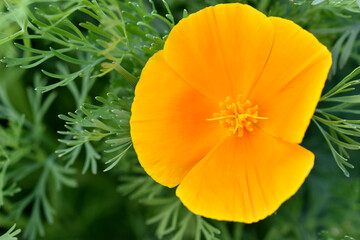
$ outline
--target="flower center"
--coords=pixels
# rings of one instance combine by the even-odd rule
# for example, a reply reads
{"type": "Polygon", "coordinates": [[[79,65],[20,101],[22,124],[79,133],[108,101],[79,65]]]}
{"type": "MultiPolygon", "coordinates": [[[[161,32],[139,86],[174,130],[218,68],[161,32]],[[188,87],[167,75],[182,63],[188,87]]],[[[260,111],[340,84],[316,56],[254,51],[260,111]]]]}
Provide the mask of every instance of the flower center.
{"type": "Polygon", "coordinates": [[[238,95],[236,101],[234,101],[228,96],[224,101],[219,103],[220,112],[213,114],[214,118],[206,119],[210,121],[218,120],[221,126],[229,129],[229,136],[236,135],[241,138],[244,134],[244,129],[250,132],[254,130],[254,124],[256,124],[259,119],[269,119],[266,117],[262,117],[258,116],[258,105],[252,105],[251,100],[241,101],[242,98],[241,95],[238,95]]]}

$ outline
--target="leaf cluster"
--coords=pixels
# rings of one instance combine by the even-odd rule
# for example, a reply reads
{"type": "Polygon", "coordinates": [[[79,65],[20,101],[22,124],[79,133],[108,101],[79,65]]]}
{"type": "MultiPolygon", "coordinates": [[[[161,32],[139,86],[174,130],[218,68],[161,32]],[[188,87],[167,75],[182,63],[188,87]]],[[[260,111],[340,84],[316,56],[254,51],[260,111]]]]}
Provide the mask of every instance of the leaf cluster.
{"type": "MultiPolygon", "coordinates": [[[[72,187],[76,186],[75,180],[69,177],[75,173],[74,169],[66,168],[55,161],[55,154],[49,149],[53,149],[55,143],[45,134],[44,117],[50,106],[54,100],[55,94],[50,94],[44,100],[41,92],[35,93],[29,89],[28,94],[28,101],[31,108],[31,116],[27,117],[18,111],[9,100],[4,82],[1,83],[2,87],[0,91],[0,108],[2,111],[0,118],[5,120],[7,126],[0,125],[0,206],[4,214],[8,215],[8,219],[1,213],[0,217],[4,222],[18,221],[23,214],[26,208],[31,206],[30,215],[26,220],[27,224],[24,231],[24,237],[31,239],[36,239],[38,234],[44,235],[44,229],[43,225],[44,221],[52,223],[54,219],[54,210],[49,201],[49,196],[51,192],[56,192],[60,190],[62,186],[72,187]],[[30,180],[33,185],[29,187],[25,183],[30,180]],[[51,190],[47,189],[51,186],[51,190]]],[[[39,85],[41,84],[41,79],[38,77],[35,82],[39,85]]]]}
{"type": "Polygon", "coordinates": [[[355,79],[360,73],[360,67],[358,67],[330,90],[321,97],[320,103],[334,103],[334,106],[323,108],[317,108],[316,113],[312,119],[322,134],[328,144],[334,158],[336,162],[345,175],[349,177],[349,173],[346,168],[347,167],[353,168],[353,165],[348,162],[349,155],[348,150],[360,150],[360,143],[358,140],[360,136],[360,120],[357,120],[360,113],[358,109],[360,102],[360,95],[356,94],[344,96],[338,96],[339,94],[351,92],[355,90],[354,86],[360,84],[360,79],[355,79]],[[340,116],[335,115],[340,113],[349,113],[356,119],[345,119],[340,116]],[[327,131],[320,125],[324,125],[329,129],[327,131]],[[333,147],[337,145],[337,150],[333,147]]]}
{"type": "Polygon", "coordinates": [[[108,165],[104,171],[108,171],[114,167],[123,157],[132,146],[129,121],[130,119],[130,105],[129,101],[120,98],[113,94],[108,94],[108,99],[100,97],[95,98],[104,105],[98,106],[90,104],[85,104],[78,110],[74,113],[69,113],[69,116],[61,115],[58,117],[66,122],[65,128],[69,131],[59,131],[60,134],[68,136],[68,138],[59,140],[69,148],[61,149],[56,151],[59,157],[68,156],[69,159],[66,166],[71,166],[78,157],[83,146],[86,152],[85,163],[82,172],[85,173],[90,166],[93,173],[97,173],[97,165],[96,160],[101,157],[91,144],[101,141],[105,143],[104,152],[109,156],[105,163],[108,165]]]}
{"type": "Polygon", "coordinates": [[[162,48],[168,30],[161,33],[152,23],[157,17],[170,28],[175,24],[170,11],[164,18],[158,14],[153,3],[154,10],[149,14],[142,2],[137,3],[129,1],[121,2],[113,0],[90,1],[72,0],[64,4],[53,3],[46,8],[33,6],[38,1],[28,1],[28,4],[19,3],[8,6],[9,12],[3,15],[9,17],[18,14],[19,9],[23,10],[21,14],[24,24],[18,23],[22,30],[0,40],[0,44],[15,39],[23,39],[23,44],[15,42],[15,46],[25,52],[27,56],[11,58],[7,57],[2,60],[9,67],[18,66],[24,69],[35,68],[47,61],[57,59],[71,66],[74,71],[66,74],[53,73],[46,70],[41,70],[44,74],[53,79],[58,79],[55,83],[37,88],[43,93],[65,85],[82,76],[90,74],[92,78],[99,78],[112,71],[116,71],[133,86],[136,86],[137,78],[148,57],[162,48]],[[39,40],[48,41],[49,49],[40,49],[32,46],[39,40]],[[78,14],[82,19],[77,19],[78,14]],[[88,19],[84,22],[80,20],[88,19]]]}
{"type": "Polygon", "coordinates": [[[202,217],[195,215],[187,210],[176,197],[173,191],[167,191],[167,189],[153,181],[149,176],[145,175],[141,168],[137,168],[133,171],[139,173],[126,176],[120,178],[121,183],[117,189],[119,192],[133,200],[137,200],[141,204],[146,206],[150,209],[152,209],[152,217],[145,222],[150,225],[156,225],[155,235],[160,239],[164,238],[173,240],[190,239],[200,240],[203,237],[208,240],[216,240],[218,235],[221,233],[219,229],[214,226],[202,217]]]}

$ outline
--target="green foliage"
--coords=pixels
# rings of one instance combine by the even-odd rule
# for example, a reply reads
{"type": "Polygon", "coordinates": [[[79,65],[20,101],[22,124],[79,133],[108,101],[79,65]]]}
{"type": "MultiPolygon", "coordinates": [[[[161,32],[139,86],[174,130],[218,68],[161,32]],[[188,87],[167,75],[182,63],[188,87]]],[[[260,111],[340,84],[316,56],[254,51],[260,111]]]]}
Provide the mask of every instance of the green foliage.
{"type": "Polygon", "coordinates": [[[14,224],[6,233],[1,236],[0,235],[0,240],[17,240],[16,235],[18,235],[21,231],[20,229],[16,229],[16,224],[14,224]]]}
{"type": "Polygon", "coordinates": [[[138,174],[121,178],[122,184],[118,187],[118,191],[124,195],[128,195],[133,200],[138,200],[141,204],[145,205],[154,210],[153,216],[146,221],[147,224],[156,224],[156,229],[155,234],[160,240],[167,236],[174,240],[189,239],[201,240],[202,236],[209,240],[214,240],[218,239],[216,235],[220,234],[220,230],[209,223],[203,218],[195,215],[188,211],[175,196],[173,191],[169,192],[163,187],[155,182],[148,176],[143,174],[142,169],[138,168],[134,171],[140,173],[138,174]],[[193,231],[188,231],[190,227],[193,231]]]}
{"type": "Polygon", "coordinates": [[[356,13],[360,13],[360,2],[357,0],[309,0],[311,1],[305,0],[292,0],[295,4],[299,4],[300,5],[306,3],[311,3],[311,5],[318,5],[320,4],[328,8],[333,8],[342,9],[347,11],[356,13]]]}
{"type": "MultiPolygon", "coordinates": [[[[52,151],[54,142],[45,134],[44,117],[55,97],[52,93],[43,100],[43,94],[28,90],[29,104],[32,110],[28,119],[16,109],[11,103],[7,94],[5,85],[3,83],[0,92],[0,107],[2,113],[0,117],[6,120],[8,127],[0,126],[0,154],[1,160],[0,165],[1,169],[0,182],[0,205],[9,216],[9,219],[19,219],[27,207],[32,206],[30,213],[24,232],[24,236],[29,239],[36,239],[37,233],[44,234],[43,225],[43,221],[53,222],[54,210],[49,201],[49,194],[53,191],[59,191],[63,185],[69,187],[74,187],[77,183],[68,176],[74,174],[74,169],[67,169],[55,162],[55,154],[52,151]],[[4,201],[18,194],[21,190],[22,194],[22,198],[14,202],[4,201]],[[24,183],[29,180],[34,184],[31,186],[24,186],[24,183]],[[50,192],[46,189],[52,187],[50,192]],[[17,185],[23,185],[21,188],[17,185]]],[[[41,83],[39,76],[35,80],[36,85],[41,83]]]]}
{"type": "Polygon", "coordinates": [[[207,239],[266,239],[348,239],[359,236],[359,173],[348,168],[359,168],[359,162],[349,160],[359,158],[359,148],[360,125],[359,112],[360,97],[358,88],[360,69],[360,29],[359,0],[297,0],[293,2],[286,0],[245,0],[240,2],[250,4],[267,14],[291,19],[313,33],[332,51],[333,61],[330,78],[312,121],[322,134],[314,135],[312,129],[303,143],[317,155],[317,164],[301,191],[282,206],[274,215],[259,223],[249,225],[209,220],[193,214],[187,210],[175,196],[174,190],[162,186],[152,180],[139,165],[132,147],[129,122],[136,83],[148,58],[161,49],[171,28],[182,18],[207,6],[238,0],[214,0],[198,1],[172,0],[166,1],[71,0],[67,1],[33,0],[0,0],[0,55],[6,57],[2,60],[0,84],[0,229],[6,229],[0,240],[10,240],[18,236],[22,239],[58,239],[68,232],[67,239],[105,239],[108,231],[113,239],[207,239]],[[345,174],[352,177],[344,180],[337,168],[332,168],[331,157],[345,174]],[[14,221],[24,230],[23,235],[15,228],[14,221]],[[105,191],[96,195],[95,190],[98,185],[105,191]],[[98,237],[90,234],[94,230],[104,235],[98,237]],[[125,229],[118,235],[114,234],[116,229],[125,229]],[[120,213],[108,219],[110,212],[120,213]],[[115,187],[121,196],[114,195],[115,187]]]}
{"type": "Polygon", "coordinates": [[[111,157],[104,163],[110,165],[103,171],[108,171],[115,166],[132,146],[129,121],[131,116],[130,109],[130,102],[122,99],[113,94],[108,94],[108,99],[100,97],[95,98],[104,105],[98,106],[90,104],[85,104],[74,114],[69,112],[69,116],[61,115],[58,117],[66,122],[66,127],[69,131],[59,131],[59,133],[67,136],[71,139],[63,139],[59,141],[69,146],[68,148],[55,151],[59,157],[69,156],[68,166],[72,165],[78,157],[82,147],[85,147],[86,154],[85,163],[82,172],[85,173],[90,166],[93,173],[97,173],[97,165],[96,161],[100,156],[91,143],[102,141],[107,145],[104,152],[111,157]]]}
{"type": "Polygon", "coordinates": [[[339,35],[338,39],[337,39],[332,48],[332,55],[333,63],[330,72],[330,77],[332,77],[336,74],[338,69],[343,69],[347,62],[351,60],[358,61],[356,62],[360,63],[357,51],[352,51],[357,48],[358,44],[360,43],[359,39],[360,29],[360,21],[357,21],[352,24],[343,27],[333,28],[326,28],[318,29],[314,30],[315,33],[320,34],[335,34],[339,35]]]}
{"type": "Polygon", "coordinates": [[[42,86],[37,89],[43,93],[68,84],[75,79],[84,75],[90,75],[94,78],[98,78],[114,70],[127,80],[132,86],[136,86],[137,78],[148,57],[161,48],[163,44],[164,33],[161,33],[150,24],[156,17],[172,27],[174,20],[168,7],[169,12],[163,17],[156,13],[155,5],[152,13],[147,12],[143,3],[129,2],[118,2],[114,0],[90,1],[71,0],[64,4],[53,4],[46,8],[35,8],[31,13],[29,8],[36,2],[29,1],[24,7],[23,3],[8,6],[15,9],[6,15],[12,16],[18,13],[18,9],[22,9],[22,18],[29,17],[28,21],[22,19],[27,24],[19,24],[22,29],[15,33],[0,40],[2,42],[9,41],[17,37],[24,39],[24,44],[15,43],[15,46],[30,54],[26,57],[16,58],[6,58],[2,61],[9,67],[18,66],[25,69],[33,68],[53,58],[72,65],[75,71],[65,74],[52,73],[45,70],[41,70],[45,75],[58,81],[47,86],[42,86]],[[48,42],[48,50],[35,48],[31,46],[33,42],[37,42],[38,38],[48,42]],[[71,20],[76,13],[89,20],[75,24],[71,20]],[[127,65],[131,72],[126,70],[122,65],[127,65]],[[34,34],[24,34],[28,31],[34,34]]]}
{"type": "Polygon", "coordinates": [[[360,142],[354,140],[360,137],[360,120],[358,120],[344,119],[333,114],[344,113],[348,113],[355,115],[355,119],[357,119],[360,112],[358,109],[360,102],[360,94],[356,94],[338,97],[338,94],[353,91],[355,90],[354,86],[360,84],[360,79],[353,79],[360,74],[360,67],[358,67],[335,86],[320,98],[320,102],[326,102],[335,103],[335,105],[330,107],[317,109],[317,114],[314,115],[313,120],[321,132],[329,146],[335,160],[338,165],[345,175],[349,177],[349,173],[346,169],[346,167],[354,168],[352,164],[348,163],[348,159],[350,156],[347,150],[360,150],[360,142]],[[328,127],[328,131],[324,130],[320,123],[328,127]],[[333,145],[337,145],[337,151],[333,145]]]}

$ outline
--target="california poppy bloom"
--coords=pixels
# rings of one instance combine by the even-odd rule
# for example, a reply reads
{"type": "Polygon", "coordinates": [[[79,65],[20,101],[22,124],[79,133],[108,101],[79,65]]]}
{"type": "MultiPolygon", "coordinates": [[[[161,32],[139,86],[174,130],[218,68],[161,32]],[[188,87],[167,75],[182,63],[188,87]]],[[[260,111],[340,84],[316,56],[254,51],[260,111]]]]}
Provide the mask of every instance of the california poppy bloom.
{"type": "Polygon", "coordinates": [[[250,6],[237,3],[223,4],[206,8],[180,21],[171,31],[163,49],[150,58],[143,70],[135,92],[130,123],[132,140],[140,162],[147,173],[156,181],[165,186],[174,187],[178,185],[176,194],[187,208],[196,214],[215,219],[249,223],[258,221],[273,213],[285,201],[297,191],[313,167],[314,155],[309,151],[298,145],[302,140],[321,94],[331,63],[331,54],[314,36],[291,21],[276,17],[268,17],[250,6]]]}

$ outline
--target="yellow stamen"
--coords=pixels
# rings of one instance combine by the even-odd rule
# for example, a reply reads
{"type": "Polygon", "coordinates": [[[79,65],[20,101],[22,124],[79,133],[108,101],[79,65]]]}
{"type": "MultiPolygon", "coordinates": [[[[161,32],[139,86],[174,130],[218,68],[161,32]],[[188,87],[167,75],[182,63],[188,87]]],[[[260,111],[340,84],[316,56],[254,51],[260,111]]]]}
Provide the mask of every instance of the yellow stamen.
{"type": "Polygon", "coordinates": [[[232,101],[230,97],[226,97],[224,101],[219,103],[220,111],[219,113],[215,113],[213,118],[205,119],[211,121],[218,120],[221,126],[229,129],[229,135],[233,135],[237,133],[237,137],[242,137],[244,133],[244,128],[250,132],[254,130],[253,124],[256,124],[258,119],[264,120],[269,118],[258,116],[258,105],[252,106],[250,100],[246,100],[245,102],[241,101],[241,95],[238,95],[236,102],[232,101]]]}

